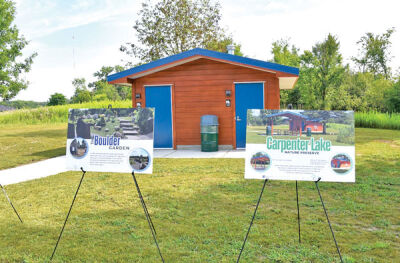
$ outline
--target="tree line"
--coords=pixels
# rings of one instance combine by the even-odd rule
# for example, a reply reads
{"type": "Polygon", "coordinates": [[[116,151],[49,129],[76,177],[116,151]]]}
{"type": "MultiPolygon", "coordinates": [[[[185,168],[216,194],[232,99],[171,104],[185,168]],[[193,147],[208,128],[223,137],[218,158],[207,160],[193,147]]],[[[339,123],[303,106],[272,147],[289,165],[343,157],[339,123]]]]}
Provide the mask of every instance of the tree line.
{"type": "Polygon", "coordinates": [[[287,40],[280,40],[273,43],[271,52],[273,56],[273,62],[300,68],[299,80],[293,90],[281,90],[281,107],[291,104],[298,108],[311,109],[344,110],[392,112],[400,112],[400,78],[399,73],[395,74],[389,65],[392,58],[390,53],[391,43],[390,39],[395,29],[391,28],[381,34],[365,33],[357,43],[360,53],[351,58],[355,65],[353,69],[347,64],[343,64],[343,57],[340,51],[340,43],[337,37],[330,34],[321,42],[316,43],[310,50],[306,50],[301,53],[298,48],[287,40]]]}
{"type": "MultiPolygon", "coordinates": [[[[285,39],[274,42],[270,50],[273,62],[300,68],[299,79],[293,90],[281,90],[281,107],[285,108],[290,104],[297,108],[310,109],[344,110],[394,112],[400,112],[400,79],[399,72],[395,72],[389,67],[392,57],[390,52],[391,46],[391,38],[396,29],[391,28],[380,34],[367,33],[358,40],[359,53],[351,58],[355,66],[351,67],[343,62],[343,57],[340,51],[340,42],[337,36],[330,34],[307,50],[302,51],[285,39]]],[[[75,90],[73,96],[68,100],[63,94],[55,93],[49,98],[48,105],[56,105],[70,103],[80,103],[91,101],[132,99],[130,87],[108,84],[106,80],[107,75],[198,47],[227,53],[226,47],[232,43],[235,47],[235,55],[244,56],[240,44],[236,43],[228,30],[221,26],[221,5],[211,0],[160,0],[155,3],[145,0],[137,15],[133,28],[136,34],[136,41],[123,44],[120,49],[128,58],[119,66],[104,66],[94,73],[95,81],[88,84],[84,78],[77,78],[72,81],[75,90]]],[[[15,4],[10,0],[0,0],[0,76],[0,98],[7,101],[15,97],[19,91],[27,88],[28,84],[19,74],[29,71],[36,52],[21,60],[22,50],[28,43],[19,33],[17,28],[12,23],[15,17],[15,4]]]]}

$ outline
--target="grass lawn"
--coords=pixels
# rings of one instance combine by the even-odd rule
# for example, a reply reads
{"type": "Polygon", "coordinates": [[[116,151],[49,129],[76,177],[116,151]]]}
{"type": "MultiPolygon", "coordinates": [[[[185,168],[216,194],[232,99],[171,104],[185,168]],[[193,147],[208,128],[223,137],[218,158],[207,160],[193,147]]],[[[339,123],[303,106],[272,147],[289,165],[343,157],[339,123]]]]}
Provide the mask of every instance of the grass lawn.
{"type": "Polygon", "coordinates": [[[0,134],[0,151],[1,155],[0,160],[0,170],[9,168],[33,162],[58,156],[65,155],[66,136],[67,124],[52,124],[26,125],[18,124],[16,125],[1,125],[0,134]]]}
{"type": "MultiPolygon", "coordinates": [[[[157,231],[160,248],[167,262],[235,262],[248,227],[263,182],[258,180],[244,180],[244,159],[155,159],[153,175],[137,175],[143,194],[157,231]]],[[[356,184],[320,183],[320,187],[335,233],[338,243],[346,262],[397,262],[400,257],[400,131],[365,129],[356,129],[356,184]]],[[[88,171],[53,262],[160,262],[132,178],[129,174],[94,173],[88,171]]],[[[294,182],[273,181],[268,183],[244,252],[240,262],[339,262],[334,244],[313,182],[299,182],[302,235],[302,245],[297,242],[297,214],[294,182]]],[[[20,223],[4,197],[0,194],[0,262],[46,262],[50,256],[81,176],[80,172],[68,172],[37,180],[8,186],[7,190],[25,223],[20,223]]],[[[65,142],[65,124],[63,138],[59,147],[65,142]]]]}

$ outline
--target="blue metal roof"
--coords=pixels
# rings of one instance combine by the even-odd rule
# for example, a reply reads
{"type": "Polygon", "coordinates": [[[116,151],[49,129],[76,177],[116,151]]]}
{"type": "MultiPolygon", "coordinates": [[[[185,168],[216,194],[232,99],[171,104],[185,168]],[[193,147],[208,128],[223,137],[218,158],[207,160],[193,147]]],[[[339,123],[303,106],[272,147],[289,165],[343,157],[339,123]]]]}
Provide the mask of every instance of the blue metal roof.
{"type": "Polygon", "coordinates": [[[251,66],[262,68],[269,70],[278,71],[295,75],[299,75],[299,68],[291,67],[275,63],[239,56],[229,54],[220,52],[203,49],[199,48],[195,48],[181,53],[157,60],[149,63],[138,66],[124,71],[107,76],[107,81],[111,81],[122,78],[145,71],[165,65],[171,63],[194,56],[202,56],[239,63],[251,66]]]}
{"type": "Polygon", "coordinates": [[[276,110],[279,111],[279,112],[266,115],[266,117],[277,117],[287,115],[294,115],[299,117],[303,119],[305,119],[309,121],[314,121],[318,122],[322,120],[318,118],[313,118],[312,120],[309,116],[303,115],[303,114],[291,111],[282,111],[276,110]]]}
{"type": "Polygon", "coordinates": [[[309,119],[309,117],[304,115],[303,114],[290,111],[280,111],[282,112],[273,113],[265,116],[268,117],[277,117],[285,115],[294,115],[304,119],[309,119]]]}

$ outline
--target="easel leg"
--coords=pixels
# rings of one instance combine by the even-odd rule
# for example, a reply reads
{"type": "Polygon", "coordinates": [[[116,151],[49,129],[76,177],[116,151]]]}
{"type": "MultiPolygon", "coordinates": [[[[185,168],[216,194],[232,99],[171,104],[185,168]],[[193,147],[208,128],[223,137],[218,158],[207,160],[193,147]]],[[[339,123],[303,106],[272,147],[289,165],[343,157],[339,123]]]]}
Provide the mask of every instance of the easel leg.
{"type": "Polygon", "coordinates": [[[340,258],[340,261],[343,263],[343,261],[338,245],[336,240],[335,237],[331,224],[328,216],[327,211],[324,204],[320,191],[318,186],[318,182],[322,179],[320,178],[316,181],[315,182],[316,188],[317,188],[320,199],[321,202],[327,219],[334,241],[338,254],[340,258]]]}
{"type": "Polygon", "coordinates": [[[298,182],[296,179],[296,195],[297,207],[297,211],[298,227],[298,231],[299,243],[301,243],[301,236],[300,219],[300,213],[299,206],[298,189],[298,182]]]}
{"type": "Polygon", "coordinates": [[[140,190],[140,188],[137,182],[134,171],[133,173],[132,171],[132,176],[136,186],[139,198],[140,198],[142,206],[144,210],[145,215],[147,220],[155,243],[159,253],[162,262],[166,262],[164,260],[160,249],[156,238],[156,233],[155,228],[152,221],[146,205],[140,190]]]}
{"type": "Polygon", "coordinates": [[[265,188],[266,184],[268,180],[267,178],[264,182],[259,198],[253,215],[251,222],[246,235],[242,246],[238,257],[237,259],[237,263],[240,261],[240,258],[243,251],[250,231],[253,224],[253,222],[255,218],[259,204],[263,194],[263,192],[265,188]]]}
{"type": "Polygon", "coordinates": [[[66,218],[63,226],[61,231],[54,249],[50,259],[51,262],[53,258],[53,256],[54,256],[60,240],[63,233],[65,227],[70,214],[75,201],[79,190],[82,182],[84,178],[86,171],[82,170],[84,169],[82,167],[81,169],[83,173],[79,184],[75,194],[71,205],[66,218]]]}
{"type": "Polygon", "coordinates": [[[156,230],[152,221],[151,217],[149,213],[143,197],[141,193],[141,191],[136,179],[134,172],[132,173],[133,177],[137,190],[141,203],[145,213],[146,219],[150,222],[152,230],[154,231],[155,235],[157,235],[156,230]]]}
{"type": "Polygon", "coordinates": [[[15,213],[19,219],[22,224],[23,222],[17,211],[12,203],[5,190],[4,188],[0,183],[0,187],[1,187],[4,194],[9,203],[12,207],[15,213]]]}

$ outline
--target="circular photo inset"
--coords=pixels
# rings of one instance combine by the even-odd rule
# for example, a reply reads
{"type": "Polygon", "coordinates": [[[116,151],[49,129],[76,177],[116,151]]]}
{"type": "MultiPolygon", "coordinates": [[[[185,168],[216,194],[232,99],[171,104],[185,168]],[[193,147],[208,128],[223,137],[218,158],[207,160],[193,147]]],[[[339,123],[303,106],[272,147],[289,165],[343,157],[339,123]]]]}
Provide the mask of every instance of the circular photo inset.
{"type": "Polygon", "coordinates": [[[150,155],[145,149],[141,148],[135,148],[131,153],[129,157],[129,162],[134,171],[142,171],[146,170],[149,166],[150,162],[150,155]]]}
{"type": "Polygon", "coordinates": [[[88,144],[86,140],[82,138],[75,138],[71,143],[69,148],[70,150],[71,155],[76,158],[82,158],[87,154],[89,145],[88,144]]]}
{"type": "Polygon", "coordinates": [[[252,168],[258,171],[263,171],[267,170],[270,166],[270,162],[271,163],[269,155],[265,152],[258,152],[254,154],[253,155],[250,161],[251,163],[252,168]]]}
{"type": "Polygon", "coordinates": [[[350,157],[346,154],[342,153],[334,156],[331,161],[331,169],[337,173],[342,174],[346,173],[351,170],[352,166],[350,157]]]}

